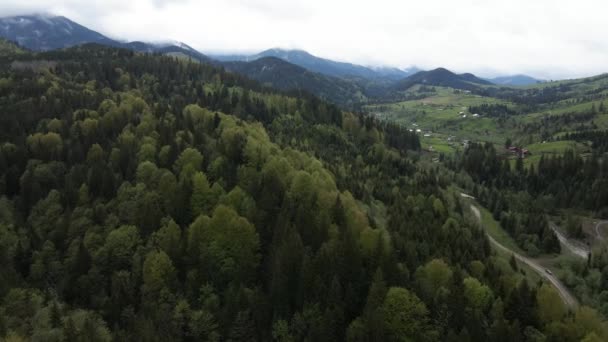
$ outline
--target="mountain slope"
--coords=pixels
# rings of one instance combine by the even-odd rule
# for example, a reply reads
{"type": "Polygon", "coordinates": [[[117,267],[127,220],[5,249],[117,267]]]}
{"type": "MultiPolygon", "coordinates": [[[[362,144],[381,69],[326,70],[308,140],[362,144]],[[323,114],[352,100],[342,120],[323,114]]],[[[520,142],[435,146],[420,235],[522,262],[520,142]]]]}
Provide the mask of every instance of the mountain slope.
{"type": "Polygon", "coordinates": [[[140,52],[170,54],[179,53],[200,60],[210,60],[206,56],[187,45],[179,42],[156,44],[141,42],[121,42],[107,37],[95,31],[89,29],[67,18],[60,16],[34,15],[18,16],[0,18],[0,36],[15,42],[28,49],[36,51],[45,51],[65,48],[88,43],[95,43],[108,46],[125,48],[140,52]]]}
{"type": "Polygon", "coordinates": [[[417,84],[450,87],[465,90],[478,90],[482,86],[492,85],[492,83],[477,77],[474,75],[469,73],[461,74],[456,74],[444,68],[439,68],[429,71],[422,71],[408,77],[400,81],[395,85],[395,89],[400,90],[406,90],[417,84]]]}
{"type": "Polygon", "coordinates": [[[22,46],[32,50],[41,51],[64,48],[85,43],[96,43],[115,46],[119,43],[113,40],[61,16],[28,15],[22,16],[0,18],[0,36],[16,42],[22,46]]]}
{"type": "Polygon", "coordinates": [[[396,80],[407,77],[418,69],[410,69],[406,71],[400,69],[388,67],[383,67],[375,69],[349,63],[335,61],[318,57],[302,50],[288,50],[275,48],[263,51],[257,54],[251,55],[224,55],[212,56],[216,59],[222,61],[252,61],[266,57],[275,57],[318,73],[336,77],[362,77],[368,79],[386,78],[396,80]]]}
{"type": "Polygon", "coordinates": [[[281,59],[273,57],[264,57],[250,62],[224,62],[222,64],[226,69],[243,75],[275,88],[282,90],[303,90],[310,93],[331,101],[337,104],[346,105],[366,99],[359,86],[353,82],[312,72],[302,67],[287,62],[281,59]]]}
{"type": "Polygon", "coordinates": [[[211,62],[210,58],[186,44],[180,42],[170,43],[165,43],[155,44],[136,41],[136,42],[123,43],[118,46],[130,49],[135,51],[147,53],[156,53],[172,55],[181,55],[193,58],[199,61],[211,62]]]}
{"type": "Polygon", "coordinates": [[[520,86],[536,84],[542,81],[526,75],[518,75],[504,76],[492,78],[487,80],[497,85],[501,85],[520,86]]]}
{"type": "MultiPolygon", "coordinates": [[[[21,45],[33,51],[43,51],[59,49],[90,43],[124,48],[143,53],[157,53],[175,56],[185,56],[209,63],[219,64],[186,44],[179,42],[160,43],[156,44],[138,41],[128,42],[122,42],[111,39],[74,22],[64,17],[57,17],[38,15],[27,16],[10,17],[0,19],[0,35],[21,45]]],[[[346,80],[317,73],[278,58],[261,56],[253,62],[228,62],[223,65],[228,69],[281,90],[303,90],[328,100],[337,104],[348,105],[366,100],[360,89],[361,80],[346,80]]],[[[396,70],[385,68],[377,73],[384,75],[394,74],[396,70]]],[[[301,57],[294,60],[301,62],[308,57],[295,54],[301,57]]],[[[369,73],[374,73],[371,69],[363,68],[369,73]]],[[[287,59],[295,57],[282,56],[287,59]]]]}

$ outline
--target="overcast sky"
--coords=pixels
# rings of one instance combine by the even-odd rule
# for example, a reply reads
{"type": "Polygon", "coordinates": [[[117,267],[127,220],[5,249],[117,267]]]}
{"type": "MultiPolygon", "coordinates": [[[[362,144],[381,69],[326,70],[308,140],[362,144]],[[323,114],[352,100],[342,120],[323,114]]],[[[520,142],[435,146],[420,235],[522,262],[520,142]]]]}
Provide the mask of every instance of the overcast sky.
{"type": "Polygon", "coordinates": [[[368,1],[346,0],[0,0],[0,16],[41,12],[63,15],[103,34],[119,39],[156,41],[171,39],[182,41],[206,53],[229,52],[255,52],[272,47],[295,48],[303,49],[322,57],[368,65],[416,66],[426,69],[442,66],[460,72],[472,72],[484,76],[503,74],[525,73],[548,79],[581,77],[608,72],[608,2],[604,0],[379,0],[368,1]]]}

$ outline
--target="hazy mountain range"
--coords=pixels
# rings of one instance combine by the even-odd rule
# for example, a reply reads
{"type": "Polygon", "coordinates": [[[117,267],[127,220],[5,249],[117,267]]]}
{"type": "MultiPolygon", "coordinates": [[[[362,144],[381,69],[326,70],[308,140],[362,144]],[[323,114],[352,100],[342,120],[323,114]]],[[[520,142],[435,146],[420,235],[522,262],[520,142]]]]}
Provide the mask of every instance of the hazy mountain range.
{"type": "Polygon", "coordinates": [[[445,86],[467,90],[475,90],[482,86],[498,85],[502,86],[525,85],[537,83],[536,79],[525,75],[505,76],[492,79],[482,79],[470,74],[456,74],[444,68],[426,71],[415,68],[403,69],[391,67],[371,67],[331,60],[315,56],[303,50],[288,50],[276,48],[249,55],[215,55],[209,56],[181,42],[152,43],[135,41],[129,42],[112,39],[61,16],[33,15],[0,18],[0,37],[16,42],[19,46],[36,51],[42,51],[65,48],[86,43],[92,43],[129,49],[140,52],[168,54],[193,58],[199,61],[217,64],[227,69],[281,90],[302,90],[342,105],[347,105],[364,101],[369,97],[390,97],[392,93],[405,90],[415,84],[445,86]]]}
{"type": "Polygon", "coordinates": [[[361,77],[369,79],[386,78],[396,80],[404,78],[420,70],[416,68],[411,68],[406,70],[390,67],[382,67],[374,68],[348,63],[334,61],[314,56],[307,52],[302,50],[288,50],[277,48],[261,51],[260,53],[251,55],[212,55],[212,58],[222,61],[243,61],[247,62],[256,60],[265,57],[275,57],[291,63],[305,68],[312,71],[335,77],[361,77]]]}
{"type": "Polygon", "coordinates": [[[499,85],[504,85],[521,86],[533,84],[544,81],[525,75],[514,75],[512,76],[506,76],[491,78],[487,80],[494,84],[499,85]]]}

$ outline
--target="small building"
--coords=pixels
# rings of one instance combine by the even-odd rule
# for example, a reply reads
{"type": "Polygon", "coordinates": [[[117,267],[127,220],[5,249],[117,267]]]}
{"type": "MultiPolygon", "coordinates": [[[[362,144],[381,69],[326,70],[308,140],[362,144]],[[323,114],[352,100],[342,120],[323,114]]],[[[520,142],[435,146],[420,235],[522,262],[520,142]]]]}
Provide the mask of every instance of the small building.
{"type": "Polygon", "coordinates": [[[521,148],[514,146],[509,146],[508,149],[509,152],[513,154],[522,159],[531,154],[529,150],[527,149],[521,148]]]}

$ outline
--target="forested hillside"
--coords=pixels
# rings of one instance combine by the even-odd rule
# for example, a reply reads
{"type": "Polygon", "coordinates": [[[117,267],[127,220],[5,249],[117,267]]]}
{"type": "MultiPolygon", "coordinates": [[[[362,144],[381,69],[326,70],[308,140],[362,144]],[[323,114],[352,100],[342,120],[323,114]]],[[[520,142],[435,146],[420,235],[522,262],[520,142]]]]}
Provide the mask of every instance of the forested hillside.
{"type": "Polygon", "coordinates": [[[91,45],[40,54],[6,52],[7,58],[0,58],[0,259],[0,337],[9,341],[395,341],[599,341],[608,339],[608,326],[599,314],[587,307],[569,310],[552,287],[529,281],[525,271],[491,250],[489,242],[452,185],[457,179],[472,180],[438,165],[421,160],[419,136],[399,126],[345,111],[314,97],[299,97],[274,91],[213,66],[167,57],[91,45]]]}
{"type": "MultiPolygon", "coordinates": [[[[581,219],[582,214],[605,219],[608,214],[608,165],[602,148],[605,134],[598,132],[582,132],[567,135],[574,139],[591,139],[594,148],[592,154],[583,156],[572,150],[566,150],[563,154],[547,157],[541,155],[537,165],[524,166],[524,158],[517,158],[513,167],[508,159],[500,158],[492,144],[471,144],[462,155],[446,160],[447,164],[455,169],[464,170],[473,177],[474,183],[464,183],[486,208],[490,210],[495,220],[499,221],[501,226],[515,241],[520,248],[532,257],[551,254],[559,254],[561,250],[560,242],[553,230],[556,222],[549,222],[560,215],[564,216],[563,223],[564,233],[572,239],[589,241],[589,232],[584,234],[581,219]]],[[[560,277],[584,303],[598,308],[604,316],[608,315],[608,307],[606,300],[608,293],[608,246],[599,234],[598,242],[589,247],[588,241],[586,247],[590,253],[582,260],[557,261],[560,277]]]]}
{"type": "Polygon", "coordinates": [[[352,107],[366,100],[362,87],[355,82],[350,81],[309,71],[306,69],[274,57],[265,57],[249,62],[223,62],[222,65],[228,70],[241,74],[277,89],[281,89],[289,91],[300,92],[304,91],[333,102],[343,107],[352,107]]]}

